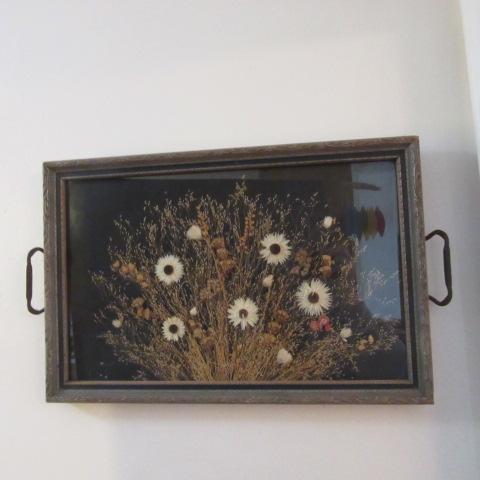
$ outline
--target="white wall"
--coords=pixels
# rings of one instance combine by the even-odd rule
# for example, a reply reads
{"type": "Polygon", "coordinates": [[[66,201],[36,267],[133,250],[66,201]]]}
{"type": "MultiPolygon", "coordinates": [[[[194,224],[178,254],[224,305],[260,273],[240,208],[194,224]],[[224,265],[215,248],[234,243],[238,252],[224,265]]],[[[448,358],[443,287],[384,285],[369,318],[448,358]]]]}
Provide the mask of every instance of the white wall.
{"type": "MultiPolygon", "coordinates": [[[[479,185],[459,7],[456,1],[434,0],[212,1],[0,0],[0,157],[2,165],[0,196],[2,271],[0,278],[0,477],[4,479],[126,479],[299,478],[478,479],[480,441],[480,334],[479,185]],[[394,135],[418,134],[421,138],[427,230],[444,227],[452,238],[455,299],[448,308],[431,307],[436,406],[215,406],[65,405],[44,403],[44,345],[43,318],[27,315],[24,303],[24,266],[26,250],[42,243],[42,161],[71,158],[394,135]]],[[[431,293],[443,294],[440,242],[429,245],[431,293]]]]}
{"type": "Polygon", "coordinates": [[[472,106],[474,117],[474,121],[477,143],[477,152],[480,152],[480,2],[477,0],[462,0],[460,1],[462,15],[465,45],[469,78],[469,83],[472,102],[472,106]]]}

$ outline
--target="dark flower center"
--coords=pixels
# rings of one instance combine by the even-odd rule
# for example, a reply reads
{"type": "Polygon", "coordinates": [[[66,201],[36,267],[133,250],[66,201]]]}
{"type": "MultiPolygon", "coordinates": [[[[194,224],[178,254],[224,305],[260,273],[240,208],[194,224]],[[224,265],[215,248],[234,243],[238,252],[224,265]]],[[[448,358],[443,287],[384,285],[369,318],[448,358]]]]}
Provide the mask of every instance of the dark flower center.
{"type": "Polygon", "coordinates": [[[276,244],[273,244],[269,247],[272,254],[277,255],[280,253],[281,249],[280,245],[275,243],[276,244]]]}
{"type": "Polygon", "coordinates": [[[240,319],[241,318],[246,318],[248,315],[248,311],[245,309],[241,309],[239,312],[240,319]]]}
{"type": "Polygon", "coordinates": [[[308,296],[308,301],[313,304],[318,303],[319,299],[319,297],[318,293],[314,292],[311,292],[308,296]]]}
{"type": "Polygon", "coordinates": [[[164,273],[167,275],[171,275],[173,273],[174,269],[172,265],[166,265],[164,268],[164,273]]]}
{"type": "Polygon", "coordinates": [[[174,324],[173,324],[169,326],[169,329],[170,333],[174,334],[178,332],[178,326],[174,324]]]}

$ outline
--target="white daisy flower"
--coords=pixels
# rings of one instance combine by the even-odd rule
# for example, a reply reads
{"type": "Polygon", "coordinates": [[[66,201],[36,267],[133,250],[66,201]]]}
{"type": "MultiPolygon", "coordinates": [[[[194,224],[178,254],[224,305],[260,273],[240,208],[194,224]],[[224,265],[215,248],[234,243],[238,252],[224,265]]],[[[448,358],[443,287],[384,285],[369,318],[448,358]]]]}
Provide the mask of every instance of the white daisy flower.
{"type": "Polygon", "coordinates": [[[257,323],[258,319],[258,307],[251,299],[247,298],[237,298],[234,302],[228,309],[228,317],[230,322],[235,327],[240,325],[243,331],[248,326],[253,326],[257,323]]]}
{"type": "Polygon", "coordinates": [[[296,293],[297,304],[302,311],[311,316],[314,316],[322,314],[330,308],[331,304],[331,294],[329,289],[322,280],[314,279],[309,283],[306,281],[302,283],[296,293]]]}
{"type": "Polygon", "coordinates": [[[341,340],[347,341],[347,339],[351,337],[353,333],[351,328],[345,327],[343,328],[342,328],[340,332],[340,337],[343,339],[341,340]]]}
{"type": "Polygon", "coordinates": [[[189,310],[190,317],[191,316],[196,316],[198,313],[197,309],[198,308],[194,307],[189,310]]]}
{"type": "Polygon", "coordinates": [[[276,361],[277,359],[277,363],[281,365],[285,365],[289,363],[293,360],[293,359],[292,355],[285,349],[283,348],[278,351],[276,361]]]}
{"type": "Polygon", "coordinates": [[[262,283],[263,287],[268,288],[272,287],[273,283],[273,275],[267,275],[262,281],[262,283]]]}
{"type": "Polygon", "coordinates": [[[327,229],[331,228],[334,223],[334,218],[330,216],[325,216],[322,222],[322,226],[327,229]]]}
{"type": "Polygon", "coordinates": [[[185,323],[179,318],[174,316],[166,319],[162,326],[162,332],[165,339],[169,341],[177,341],[184,336],[185,332],[185,323]]]}
{"type": "Polygon", "coordinates": [[[177,282],[182,278],[184,270],[183,264],[180,262],[179,258],[173,255],[166,255],[159,258],[155,270],[156,274],[160,281],[168,285],[177,282]]]}
{"type": "Polygon", "coordinates": [[[197,225],[193,225],[187,230],[186,235],[189,240],[200,240],[202,239],[202,235],[200,227],[197,225]]]}
{"type": "Polygon", "coordinates": [[[290,255],[291,248],[289,245],[289,240],[285,238],[284,234],[267,234],[261,242],[262,247],[265,247],[260,250],[261,256],[265,259],[268,264],[281,264],[285,262],[290,255]]]}

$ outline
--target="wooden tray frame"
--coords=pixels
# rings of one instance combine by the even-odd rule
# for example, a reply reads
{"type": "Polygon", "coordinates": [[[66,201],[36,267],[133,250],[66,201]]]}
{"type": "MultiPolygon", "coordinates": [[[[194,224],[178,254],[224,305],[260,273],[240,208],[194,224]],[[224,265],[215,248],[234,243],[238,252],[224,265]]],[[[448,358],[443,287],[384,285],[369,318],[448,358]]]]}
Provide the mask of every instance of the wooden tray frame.
{"type": "Polygon", "coordinates": [[[324,403],[419,404],[433,403],[433,387],[428,302],[419,146],[418,137],[389,138],[298,144],[158,154],[55,162],[44,163],[44,185],[45,299],[47,370],[47,401],[52,402],[134,402],[157,403],[324,403]],[[405,306],[410,377],[407,381],[377,381],[259,384],[253,383],[231,384],[204,384],[197,382],[114,381],[73,381],[68,378],[68,333],[66,209],[66,182],[72,180],[155,174],[181,173],[249,168],[266,168],[299,165],[367,161],[394,160],[397,169],[401,250],[402,286],[405,306]]]}

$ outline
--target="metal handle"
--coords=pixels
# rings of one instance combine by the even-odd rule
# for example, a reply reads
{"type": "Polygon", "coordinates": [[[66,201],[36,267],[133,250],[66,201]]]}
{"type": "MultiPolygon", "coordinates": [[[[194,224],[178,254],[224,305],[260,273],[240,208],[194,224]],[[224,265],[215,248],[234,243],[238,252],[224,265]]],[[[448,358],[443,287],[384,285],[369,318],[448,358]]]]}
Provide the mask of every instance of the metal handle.
{"type": "Polygon", "coordinates": [[[40,310],[34,308],[31,303],[32,297],[32,279],[33,277],[32,272],[32,268],[31,259],[36,252],[44,252],[43,248],[38,247],[31,249],[28,253],[27,257],[26,276],[26,290],[27,308],[29,312],[36,315],[40,314],[44,312],[44,307],[40,310]]]}
{"type": "Polygon", "coordinates": [[[453,294],[452,289],[452,284],[451,261],[449,239],[447,233],[438,229],[433,231],[425,237],[427,241],[436,235],[440,236],[444,241],[443,256],[444,274],[445,282],[447,290],[447,294],[443,300],[439,300],[430,295],[429,296],[430,300],[437,305],[442,306],[446,306],[451,302],[453,294]]]}

